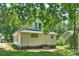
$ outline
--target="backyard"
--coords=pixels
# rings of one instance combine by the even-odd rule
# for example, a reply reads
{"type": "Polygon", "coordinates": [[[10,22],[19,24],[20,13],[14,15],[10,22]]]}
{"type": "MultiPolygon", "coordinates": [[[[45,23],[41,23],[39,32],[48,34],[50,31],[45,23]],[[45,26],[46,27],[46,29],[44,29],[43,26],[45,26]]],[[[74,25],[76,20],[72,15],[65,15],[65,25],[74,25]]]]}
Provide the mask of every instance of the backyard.
{"type": "Polygon", "coordinates": [[[75,56],[79,55],[78,53],[73,53],[75,52],[71,49],[67,49],[67,47],[65,46],[57,46],[56,49],[48,49],[50,50],[42,49],[23,49],[21,50],[17,49],[10,44],[6,43],[8,44],[5,43],[4,43],[0,44],[1,46],[2,44],[2,48],[0,45],[0,56],[75,56]]]}
{"type": "Polygon", "coordinates": [[[78,51],[79,53],[79,2],[78,4],[76,3],[0,3],[0,56],[77,56],[79,55],[78,51]],[[45,48],[48,46],[49,46],[49,48],[51,48],[52,49],[20,49],[21,48],[17,49],[18,48],[13,45],[15,45],[21,47],[31,46],[34,47],[32,46],[37,46],[37,47],[41,45],[45,48]],[[55,49],[53,49],[50,47],[53,47],[55,49]]]}

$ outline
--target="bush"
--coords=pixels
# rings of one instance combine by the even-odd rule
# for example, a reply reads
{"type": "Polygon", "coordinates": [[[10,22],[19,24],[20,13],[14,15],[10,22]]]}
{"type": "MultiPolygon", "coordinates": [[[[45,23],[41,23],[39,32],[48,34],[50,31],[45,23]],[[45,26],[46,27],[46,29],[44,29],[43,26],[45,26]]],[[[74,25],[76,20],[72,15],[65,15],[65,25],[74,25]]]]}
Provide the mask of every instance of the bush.
{"type": "Polygon", "coordinates": [[[77,40],[78,38],[77,33],[74,40],[74,35],[72,35],[69,37],[68,38],[66,41],[66,45],[67,43],[69,48],[77,48],[78,47],[77,40]],[[74,47],[74,46],[75,46],[76,47],[74,47]]]}
{"type": "Polygon", "coordinates": [[[57,56],[72,56],[76,55],[73,50],[69,49],[61,49],[63,50],[59,50],[55,53],[57,53],[57,56]]]}
{"type": "Polygon", "coordinates": [[[61,46],[65,45],[65,39],[61,38],[62,39],[59,39],[56,41],[57,45],[61,45],[61,46]]]}

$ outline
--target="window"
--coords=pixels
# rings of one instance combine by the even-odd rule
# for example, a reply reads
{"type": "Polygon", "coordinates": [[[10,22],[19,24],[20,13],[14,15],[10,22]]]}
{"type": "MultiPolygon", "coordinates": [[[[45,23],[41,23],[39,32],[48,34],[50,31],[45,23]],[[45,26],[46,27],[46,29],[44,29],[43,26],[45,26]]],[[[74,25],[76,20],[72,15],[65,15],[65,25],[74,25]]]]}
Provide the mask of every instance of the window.
{"type": "Polygon", "coordinates": [[[35,29],[39,28],[38,27],[38,25],[35,21],[35,29]]]}
{"type": "Polygon", "coordinates": [[[41,29],[41,23],[39,23],[39,29],[41,29]]]}
{"type": "Polygon", "coordinates": [[[31,37],[34,38],[38,38],[38,34],[34,33],[31,33],[31,37]]]}
{"type": "Polygon", "coordinates": [[[35,22],[35,29],[41,29],[41,23],[39,23],[35,22]]]}
{"type": "Polygon", "coordinates": [[[53,39],[53,36],[51,36],[51,39],[53,39]]]}

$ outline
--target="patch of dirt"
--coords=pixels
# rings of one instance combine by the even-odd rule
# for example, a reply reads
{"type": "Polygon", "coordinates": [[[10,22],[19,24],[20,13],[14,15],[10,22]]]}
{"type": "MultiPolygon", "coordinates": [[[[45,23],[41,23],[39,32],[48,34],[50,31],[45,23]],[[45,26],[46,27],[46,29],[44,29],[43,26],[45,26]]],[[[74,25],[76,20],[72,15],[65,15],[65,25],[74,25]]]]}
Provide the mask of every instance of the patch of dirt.
{"type": "Polygon", "coordinates": [[[11,47],[13,46],[11,46],[7,43],[0,43],[0,49],[7,50],[15,50],[11,47]]]}
{"type": "Polygon", "coordinates": [[[27,49],[27,51],[32,52],[38,52],[43,51],[54,52],[58,50],[59,49],[27,49]]]}
{"type": "MultiPolygon", "coordinates": [[[[16,51],[18,50],[13,49],[13,47],[8,43],[0,43],[0,49],[3,50],[7,50],[16,51]]],[[[58,50],[59,49],[25,49],[26,51],[31,52],[39,52],[43,51],[54,52],[58,50]]]]}

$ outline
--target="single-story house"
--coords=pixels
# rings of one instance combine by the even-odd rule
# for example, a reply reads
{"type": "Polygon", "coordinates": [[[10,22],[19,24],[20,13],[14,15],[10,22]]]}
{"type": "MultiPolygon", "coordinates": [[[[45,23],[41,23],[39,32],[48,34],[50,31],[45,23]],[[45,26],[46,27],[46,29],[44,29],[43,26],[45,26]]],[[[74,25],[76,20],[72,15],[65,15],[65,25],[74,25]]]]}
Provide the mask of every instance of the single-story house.
{"type": "MultiPolygon", "coordinates": [[[[13,35],[13,40],[14,42],[13,42],[16,46],[19,46],[20,48],[46,48],[46,47],[50,47],[50,48],[56,48],[56,36],[57,36],[57,33],[54,32],[50,32],[46,35],[40,30],[41,26],[38,25],[38,23],[36,22],[35,23],[37,23],[37,25],[34,26],[34,25],[31,27],[31,28],[22,29],[14,33],[13,35]],[[35,27],[35,28],[32,28],[32,27],[35,27]],[[37,25],[38,25],[38,26],[37,25]],[[37,27],[36,26],[37,26],[37,27]]],[[[33,23],[34,24],[34,23],[33,23]]]]}

